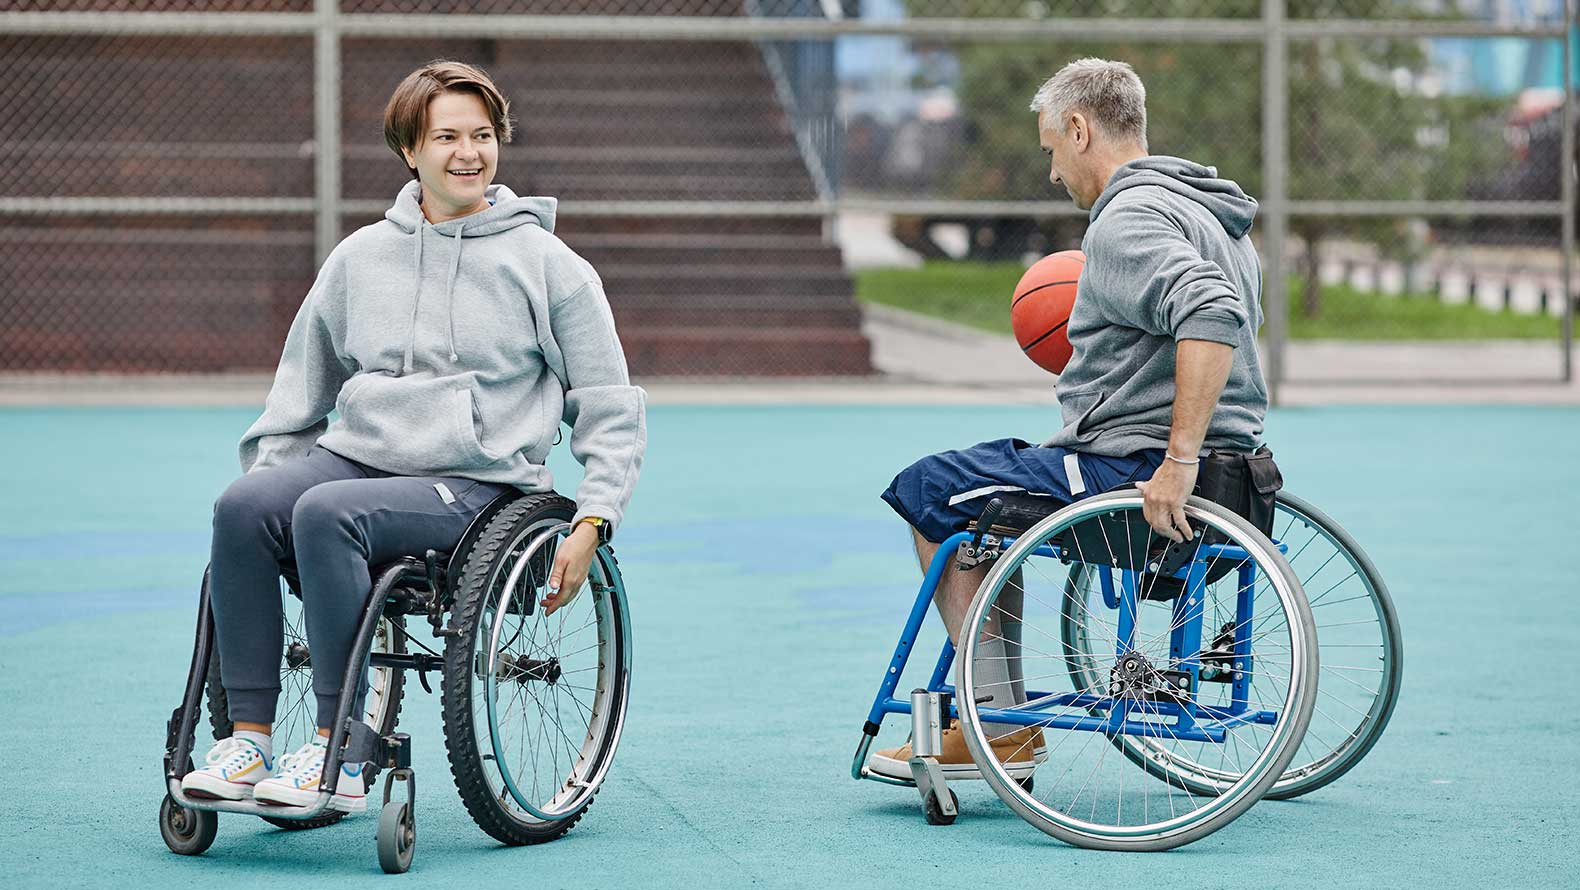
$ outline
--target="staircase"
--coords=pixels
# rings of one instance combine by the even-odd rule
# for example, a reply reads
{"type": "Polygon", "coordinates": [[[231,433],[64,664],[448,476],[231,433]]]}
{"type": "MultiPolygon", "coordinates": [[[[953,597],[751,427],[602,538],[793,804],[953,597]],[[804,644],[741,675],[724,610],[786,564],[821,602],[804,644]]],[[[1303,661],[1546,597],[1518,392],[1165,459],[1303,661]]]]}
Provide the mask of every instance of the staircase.
{"type": "MultiPolygon", "coordinates": [[[[403,48],[399,56],[386,44],[352,41],[345,46],[347,163],[344,176],[346,197],[388,201],[406,179],[381,139],[383,99],[402,75],[432,56],[480,60],[512,102],[516,142],[502,149],[497,179],[521,194],[549,194],[567,202],[650,201],[813,201],[817,194],[757,46],[745,42],[645,41],[598,43],[581,41],[459,42],[403,48]]],[[[558,221],[557,233],[600,271],[634,375],[786,376],[870,374],[870,348],[859,329],[859,312],[838,248],[824,242],[821,218],[702,216],[687,217],[578,215],[572,210],[558,221]]]]}
{"type": "MultiPolygon", "coordinates": [[[[497,179],[521,194],[552,195],[572,205],[556,226],[560,237],[599,268],[634,376],[739,376],[870,375],[870,351],[838,249],[824,241],[821,218],[741,215],[622,216],[574,211],[585,202],[811,201],[817,194],[758,47],[750,42],[343,40],[343,197],[386,204],[408,177],[382,141],[382,114],[389,92],[405,73],[437,56],[475,61],[489,71],[513,102],[517,141],[503,148],[497,179]]],[[[8,106],[19,110],[0,145],[0,191],[12,197],[201,195],[251,197],[308,197],[312,189],[310,41],[290,38],[138,38],[31,37],[0,39],[9,68],[28,76],[8,87],[8,106]]],[[[157,371],[268,371],[313,275],[309,216],[115,216],[11,217],[0,229],[0,370],[157,371]]],[[[623,12],[642,3],[500,0],[512,12],[623,12]]],[[[652,0],[651,14],[739,14],[731,0],[652,0]]],[[[346,11],[369,11],[392,0],[347,0],[346,11]]],[[[348,215],[346,232],[378,218],[348,215]]]]}

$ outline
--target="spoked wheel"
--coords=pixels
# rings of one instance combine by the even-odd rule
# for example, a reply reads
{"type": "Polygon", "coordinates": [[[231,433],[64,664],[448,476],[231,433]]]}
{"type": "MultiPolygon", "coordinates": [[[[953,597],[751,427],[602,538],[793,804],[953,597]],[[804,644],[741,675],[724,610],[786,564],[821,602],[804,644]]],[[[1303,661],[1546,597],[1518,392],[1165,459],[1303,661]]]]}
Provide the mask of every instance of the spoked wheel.
{"type": "Polygon", "coordinates": [[[623,726],[629,685],[630,637],[624,590],[612,552],[605,546],[597,550],[587,582],[577,596],[548,618],[540,607],[556,551],[568,530],[576,505],[557,494],[527,496],[502,510],[484,529],[463,565],[451,626],[461,631],[447,648],[443,691],[446,744],[453,774],[465,806],[482,829],[501,842],[514,845],[538,843],[560,837],[578,821],[592,801],[609,769],[623,726]]]}
{"type": "Polygon", "coordinates": [[[960,712],[967,745],[993,791],[1036,828],[1067,842],[1096,849],[1161,850],[1192,842],[1230,823],[1263,796],[1294,758],[1311,718],[1317,683],[1316,636],[1303,591],[1288,564],[1268,540],[1238,517],[1200,499],[1189,500],[1185,512],[1199,532],[1183,553],[1206,579],[1194,596],[1148,572],[1166,541],[1150,531],[1138,492],[1116,492],[1077,502],[1028,529],[998,560],[972,602],[957,663],[960,712]],[[1228,777],[1208,798],[1140,769],[1114,749],[1139,738],[1177,763],[1208,764],[1228,777]],[[1017,784],[1000,758],[1024,761],[1024,752],[999,741],[1016,733],[1024,746],[1045,743],[1033,787],[1017,784]],[[980,657],[1019,658],[1019,681],[990,680],[1007,674],[980,657]],[[1225,624],[1236,668],[1213,649],[1225,624]],[[1078,649],[1064,640],[1072,623],[1082,643],[1078,649]]]}
{"type": "MultiPolygon", "coordinates": [[[[1279,493],[1272,536],[1287,547],[1287,559],[1306,592],[1315,623],[1320,665],[1314,715],[1294,759],[1265,797],[1285,800],[1309,793],[1341,777],[1367,754],[1386,728],[1398,696],[1403,655],[1396,611],[1380,574],[1356,542],[1323,512],[1295,496],[1279,493]]],[[[1126,755],[1152,773],[1196,794],[1211,795],[1235,778],[1203,757],[1182,760],[1149,739],[1117,739],[1126,755]]],[[[1094,580],[1078,565],[1072,567],[1063,642],[1077,652],[1090,655],[1092,642],[1083,632],[1079,604],[1091,604],[1096,596],[1094,580]]],[[[1091,659],[1071,660],[1071,676],[1078,688],[1094,682],[1091,659]]]]}
{"type": "MultiPolygon", "coordinates": [[[[312,655],[307,641],[300,597],[281,581],[284,636],[280,676],[281,690],[274,719],[272,748],[276,757],[295,751],[308,742],[316,731],[316,701],[312,689],[312,655]]],[[[390,668],[371,668],[363,720],[382,736],[394,732],[404,688],[402,671],[390,668]]],[[[208,669],[207,690],[211,725],[216,739],[228,738],[233,732],[226,693],[221,682],[218,647],[214,648],[208,669]]],[[[381,619],[370,648],[370,652],[405,653],[405,635],[396,627],[402,616],[381,619]]],[[[336,823],[346,815],[340,812],[328,811],[307,820],[262,817],[271,824],[287,830],[313,829],[336,823]]],[[[371,784],[378,771],[373,764],[363,770],[367,782],[371,784]]]]}
{"type": "Polygon", "coordinates": [[[217,812],[197,810],[182,807],[166,794],[160,806],[160,829],[162,838],[172,852],[182,855],[200,855],[211,846],[217,835],[217,812]]]}

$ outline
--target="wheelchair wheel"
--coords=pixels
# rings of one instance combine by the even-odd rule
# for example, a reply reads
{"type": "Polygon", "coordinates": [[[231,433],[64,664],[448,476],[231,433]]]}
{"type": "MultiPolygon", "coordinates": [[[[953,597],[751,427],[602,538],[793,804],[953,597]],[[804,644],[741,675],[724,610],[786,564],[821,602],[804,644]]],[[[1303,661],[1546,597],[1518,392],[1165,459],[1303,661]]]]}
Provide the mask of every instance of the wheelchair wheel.
{"type": "Polygon", "coordinates": [[[540,607],[555,553],[575,512],[575,503],[552,493],[527,496],[500,511],[486,526],[462,564],[450,626],[460,631],[447,648],[443,689],[444,730],[451,769],[464,804],[478,825],[493,838],[510,845],[541,843],[562,836],[581,818],[607,775],[622,730],[629,688],[630,632],[623,587],[611,549],[599,547],[581,594],[546,619],[540,607]]]}
{"type": "Polygon", "coordinates": [[[1168,849],[1197,840],[1228,824],[1260,800],[1296,754],[1314,712],[1318,664],[1314,623],[1298,579],[1280,553],[1253,527],[1216,505],[1192,497],[1185,510],[1198,534],[1180,550],[1180,561],[1201,580],[1196,588],[1171,587],[1152,572],[1166,543],[1144,522],[1140,493],[1116,492],[1080,501],[1029,528],[997,561],[970,605],[957,663],[958,701],[966,743],[990,788],[1028,822],[1056,838],[1087,848],[1140,851],[1168,849]],[[1206,798],[1136,767],[1115,751],[1114,739],[1142,739],[1181,762],[1209,761],[1228,777],[1206,798]],[[978,655],[994,638],[1019,647],[1024,689],[1008,712],[985,704],[1011,684],[979,681],[978,655]],[[990,743],[1010,736],[1010,726],[1027,737],[1021,747],[1044,741],[1033,788],[1017,784],[1001,760],[1024,755],[990,743]],[[1100,591],[1084,608],[1069,609],[1073,566],[1084,587],[1100,591]],[[1074,649],[1060,642],[1071,620],[1079,626],[1084,648],[1074,649]],[[1223,627],[1232,642],[1229,662],[1213,649],[1223,627]],[[1019,614],[1020,633],[1004,635],[1000,622],[1019,614]],[[1073,693],[1065,685],[1072,675],[1083,680],[1073,693]]]}
{"type": "Polygon", "coordinates": [[[183,808],[166,794],[160,806],[160,828],[162,838],[172,852],[182,855],[200,855],[211,846],[217,835],[217,812],[183,808]]]}
{"type": "MultiPolygon", "coordinates": [[[[316,702],[311,685],[311,653],[308,646],[300,597],[282,581],[282,603],[284,638],[281,666],[281,690],[273,726],[273,751],[277,757],[296,750],[308,742],[316,730],[316,702]]],[[[364,719],[378,733],[384,736],[394,731],[403,694],[403,673],[392,668],[376,668],[369,670],[369,689],[366,697],[364,719]]],[[[233,732],[226,693],[220,681],[219,653],[216,645],[210,659],[206,684],[210,721],[216,739],[228,738],[233,732]]],[[[396,628],[402,616],[385,617],[378,626],[370,652],[405,653],[405,635],[396,628]]],[[[263,817],[269,823],[286,830],[304,830],[332,825],[345,817],[345,813],[330,811],[306,820],[263,817]]],[[[363,772],[370,787],[379,770],[376,765],[368,765],[363,772]]]]}
{"type": "MultiPolygon", "coordinates": [[[[1279,493],[1273,536],[1287,547],[1287,559],[1307,594],[1317,633],[1320,668],[1314,715],[1300,748],[1282,776],[1264,796],[1273,799],[1288,799],[1307,794],[1337,779],[1363,759],[1385,730],[1398,696],[1402,671],[1402,644],[1395,608],[1379,572],[1351,536],[1318,509],[1296,496],[1279,493]]],[[[1150,740],[1124,737],[1116,740],[1127,757],[1150,772],[1195,794],[1212,795],[1230,778],[1211,764],[1177,760],[1150,740]]],[[[1065,647],[1084,654],[1091,653],[1082,622],[1075,617],[1099,596],[1092,579],[1077,565],[1072,567],[1062,637],[1065,647]]],[[[1071,678],[1078,689],[1093,681],[1090,659],[1070,660],[1071,678]]]]}

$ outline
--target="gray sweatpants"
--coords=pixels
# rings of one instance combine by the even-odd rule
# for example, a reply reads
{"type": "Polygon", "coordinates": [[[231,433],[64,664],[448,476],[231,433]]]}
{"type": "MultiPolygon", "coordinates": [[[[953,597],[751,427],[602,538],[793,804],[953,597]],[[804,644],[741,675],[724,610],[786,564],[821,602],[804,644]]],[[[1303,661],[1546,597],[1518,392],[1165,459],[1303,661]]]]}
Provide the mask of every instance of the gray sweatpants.
{"type": "MultiPolygon", "coordinates": [[[[344,679],[345,668],[372,585],[372,569],[403,556],[420,556],[429,548],[449,553],[475,515],[511,486],[450,477],[407,477],[391,475],[315,446],[306,456],[245,475],[230,485],[215,504],[210,573],[210,593],[223,684],[232,721],[273,723],[278,695],[284,637],[280,574],[294,568],[300,583],[319,727],[330,727],[344,679]]],[[[360,714],[367,685],[364,670],[352,714],[360,714]]]]}

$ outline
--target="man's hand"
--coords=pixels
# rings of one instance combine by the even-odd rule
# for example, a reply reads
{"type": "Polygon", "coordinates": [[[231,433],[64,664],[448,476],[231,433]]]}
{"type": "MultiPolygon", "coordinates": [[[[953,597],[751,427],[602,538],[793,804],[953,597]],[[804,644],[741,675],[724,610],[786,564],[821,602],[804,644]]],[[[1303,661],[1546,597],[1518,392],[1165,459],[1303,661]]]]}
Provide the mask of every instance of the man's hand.
{"type": "Polygon", "coordinates": [[[598,530],[589,523],[578,523],[558,548],[551,571],[548,586],[549,593],[540,602],[546,618],[573,600],[577,595],[586,581],[594,553],[598,545],[598,530]]]}
{"type": "Polygon", "coordinates": [[[1149,481],[1134,483],[1144,496],[1143,513],[1150,526],[1161,535],[1177,542],[1182,542],[1193,536],[1184,509],[1185,502],[1193,490],[1196,482],[1198,467],[1165,459],[1149,481]]]}
{"type": "MultiPolygon", "coordinates": [[[[1232,366],[1234,347],[1216,342],[1186,339],[1176,343],[1175,399],[1167,452],[1185,460],[1197,459],[1205,438],[1211,418],[1232,366]]],[[[1144,495],[1143,513],[1148,522],[1159,534],[1177,543],[1193,537],[1184,512],[1184,504],[1194,488],[1198,470],[1196,465],[1165,459],[1149,482],[1135,483],[1144,495]]]]}

